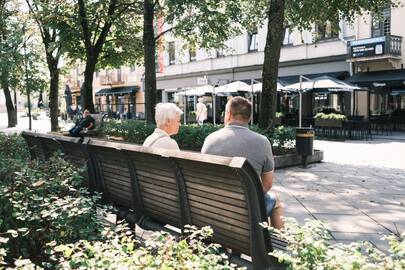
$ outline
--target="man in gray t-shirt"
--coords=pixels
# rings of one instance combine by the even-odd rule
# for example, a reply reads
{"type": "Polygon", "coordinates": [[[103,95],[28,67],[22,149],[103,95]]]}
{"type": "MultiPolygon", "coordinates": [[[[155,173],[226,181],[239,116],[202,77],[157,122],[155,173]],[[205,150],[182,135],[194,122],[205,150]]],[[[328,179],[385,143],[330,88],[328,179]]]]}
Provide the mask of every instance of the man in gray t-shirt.
{"type": "Polygon", "coordinates": [[[270,141],[264,136],[249,130],[248,125],[251,113],[251,104],[247,99],[240,97],[236,97],[227,102],[226,106],[225,119],[225,127],[209,135],[205,140],[201,151],[202,153],[232,157],[236,156],[245,157],[255,170],[262,181],[263,192],[265,193],[266,210],[271,219],[272,226],[276,228],[282,228],[284,223],[282,218],[283,210],[279,198],[273,193],[269,191],[271,189],[274,175],[274,161],[270,141]]]}

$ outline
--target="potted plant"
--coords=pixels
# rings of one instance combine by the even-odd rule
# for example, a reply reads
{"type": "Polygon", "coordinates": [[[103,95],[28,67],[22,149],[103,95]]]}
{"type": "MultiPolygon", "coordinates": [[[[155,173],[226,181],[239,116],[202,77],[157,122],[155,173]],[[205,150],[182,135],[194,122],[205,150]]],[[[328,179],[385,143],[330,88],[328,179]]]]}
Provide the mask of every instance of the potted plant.
{"type": "Polygon", "coordinates": [[[343,124],[343,122],[347,120],[347,117],[344,115],[332,113],[328,114],[322,113],[317,113],[314,118],[315,120],[315,126],[318,127],[331,127],[342,128],[343,124]]]}
{"type": "Polygon", "coordinates": [[[275,126],[279,126],[282,125],[283,121],[284,114],[281,112],[276,112],[275,116],[275,120],[274,124],[275,126]]]}

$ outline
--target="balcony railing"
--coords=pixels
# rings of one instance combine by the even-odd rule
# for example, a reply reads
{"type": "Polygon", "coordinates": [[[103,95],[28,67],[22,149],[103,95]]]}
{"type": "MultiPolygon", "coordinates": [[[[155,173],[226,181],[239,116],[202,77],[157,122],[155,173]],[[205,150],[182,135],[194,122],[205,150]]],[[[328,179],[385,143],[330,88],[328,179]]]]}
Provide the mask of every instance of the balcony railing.
{"type": "Polygon", "coordinates": [[[118,84],[123,84],[127,82],[128,80],[128,76],[127,74],[123,74],[119,75],[115,74],[113,75],[103,75],[99,76],[99,82],[101,85],[118,84]]]}
{"type": "Polygon", "coordinates": [[[397,58],[401,56],[401,52],[402,36],[383,36],[365,39],[355,40],[347,42],[347,57],[349,61],[354,61],[366,58],[371,60],[375,58],[397,58]]]}

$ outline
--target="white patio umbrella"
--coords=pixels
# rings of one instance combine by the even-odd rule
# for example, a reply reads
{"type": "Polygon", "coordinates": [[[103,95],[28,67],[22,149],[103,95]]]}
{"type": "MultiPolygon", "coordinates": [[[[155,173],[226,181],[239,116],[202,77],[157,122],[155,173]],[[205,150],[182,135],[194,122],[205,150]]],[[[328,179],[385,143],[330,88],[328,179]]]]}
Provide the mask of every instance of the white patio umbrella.
{"type": "Polygon", "coordinates": [[[219,86],[215,88],[215,93],[218,95],[226,95],[234,93],[237,93],[238,91],[251,92],[251,86],[248,84],[241,81],[234,81],[236,82],[232,82],[225,85],[219,86]]]}
{"type": "Polygon", "coordinates": [[[301,127],[302,115],[302,92],[317,92],[330,93],[335,92],[333,93],[344,92],[352,92],[355,90],[360,90],[361,88],[326,75],[318,77],[314,79],[309,79],[304,76],[300,75],[300,82],[283,87],[282,90],[289,91],[298,91],[300,97],[299,120],[299,127],[301,127]],[[302,79],[308,80],[305,83],[302,79]]]}
{"type": "Polygon", "coordinates": [[[194,96],[202,96],[208,94],[212,94],[214,89],[214,87],[210,85],[205,85],[203,86],[190,88],[180,92],[175,93],[175,95],[179,95],[194,96]]]}
{"type": "Polygon", "coordinates": [[[300,88],[300,82],[282,87],[281,90],[292,91],[297,91],[301,89],[304,92],[351,92],[354,90],[360,90],[360,88],[351,84],[342,81],[332,77],[324,75],[326,76],[321,76],[309,81],[302,82],[300,88]]]}
{"type": "MultiPolygon", "coordinates": [[[[257,83],[253,85],[253,92],[258,93],[256,92],[261,92],[262,90],[262,83],[257,83]]],[[[277,82],[277,91],[281,91],[281,90],[284,86],[279,82],[277,82]]]]}

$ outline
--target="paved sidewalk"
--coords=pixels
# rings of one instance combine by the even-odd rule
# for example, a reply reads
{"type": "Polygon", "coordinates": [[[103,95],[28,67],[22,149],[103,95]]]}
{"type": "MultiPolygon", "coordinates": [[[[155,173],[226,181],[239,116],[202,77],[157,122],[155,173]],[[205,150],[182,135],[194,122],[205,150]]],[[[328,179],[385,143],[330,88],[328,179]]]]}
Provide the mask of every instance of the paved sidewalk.
{"type": "MultiPolygon", "coordinates": [[[[28,130],[29,125],[29,121],[28,117],[24,117],[24,113],[18,113],[18,122],[16,127],[10,128],[6,127],[8,122],[6,113],[0,113],[0,131],[8,134],[19,133],[24,130],[28,130]]],[[[50,118],[45,115],[47,114],[43,111],[36,120],[32,119],[32,131],[44,132],[45,133],[51,131],[50,122],[50,118]]],[[[59,120],[59,128],[63,128],[68,125],[73,125],[65,121],[59,120]]]]}
{"type": "Polygon", "coordinates": [[[336,241],[345,242],[368,240],[382,250],[388,250],[388,244],[380,239],[382,235],[405,231],[405,142],[378,139],[369,142],[355,141],[338,142],[316,141],[314,147],[325,151],[325,162],[314,165],[308,169],[304,169],[297,167],[289,168],[276,171],[277,183],[274,188],[279,191],[282,199],[286,206],[286,216],[294,217],[301,223],[307,218],[321,220],[329,224],[333,236],[336,241]]]}

